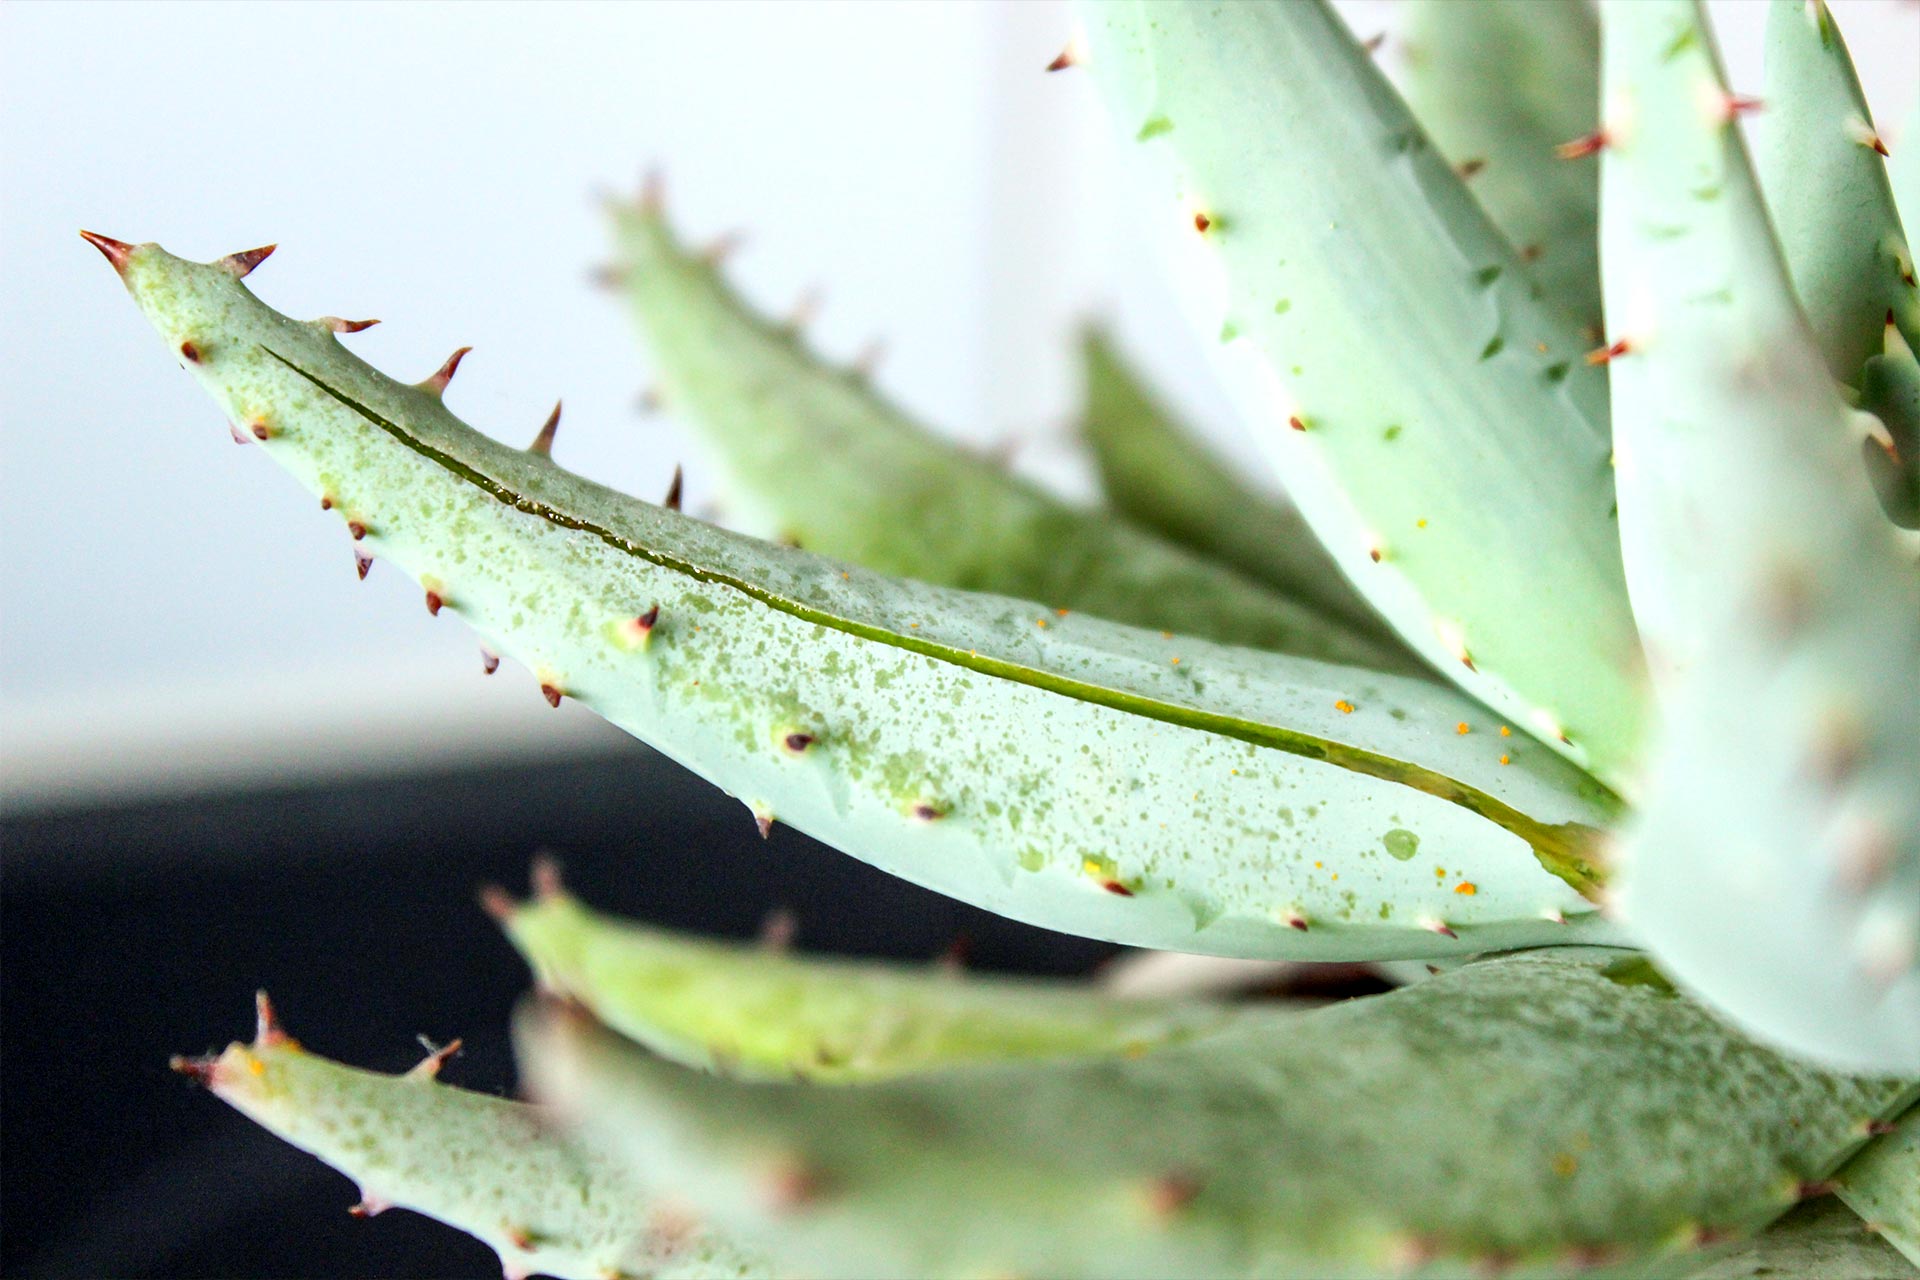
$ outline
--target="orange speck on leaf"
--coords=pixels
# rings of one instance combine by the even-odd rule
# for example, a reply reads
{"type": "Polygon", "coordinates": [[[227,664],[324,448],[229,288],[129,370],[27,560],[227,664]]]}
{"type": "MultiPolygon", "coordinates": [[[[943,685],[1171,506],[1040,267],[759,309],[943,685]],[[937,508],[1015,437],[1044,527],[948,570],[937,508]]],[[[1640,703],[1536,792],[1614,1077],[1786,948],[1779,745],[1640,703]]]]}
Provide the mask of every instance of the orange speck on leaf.
{"type": "Polygon", "coordinates": [[[1465,896],[1474,896],[1477,892],[1477,887],[1473,882],[1467,881],[1463,881],[1455,887],[1454,893],[1465,896]]]}
{"type": "Polygon", "coordinates": [[[1511,756],[1503,753],[1499,758],[1498,763],[1504,766],[1511,763],[1511,756]]]}
{"type": "Polygon", "coordinates": [[[1467,735],[1470,731],[1470,727],[1468,723],[1463,721],[1456,724],[1456,733],[1460,735],[1467,735]]]}
{"type": "Polygon", "coordinates": [[[1355,709],[1354,704],[1344,699],[1338,701],[1334,704],[1336,709],[1343,714],[1351,714],[1355,709]]]}

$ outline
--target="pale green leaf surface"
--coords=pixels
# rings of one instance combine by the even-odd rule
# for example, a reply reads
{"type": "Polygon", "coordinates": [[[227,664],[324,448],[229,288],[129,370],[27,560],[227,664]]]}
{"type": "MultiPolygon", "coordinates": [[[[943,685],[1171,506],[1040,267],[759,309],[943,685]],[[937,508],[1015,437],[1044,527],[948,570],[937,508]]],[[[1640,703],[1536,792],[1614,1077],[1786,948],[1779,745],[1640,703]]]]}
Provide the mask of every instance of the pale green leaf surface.
{"type": "Polygon", "coordinates": [[[1868,1123],[1903,1107],[1920,1085],[1822,1075],[1747,1041],[1648,974],[1639,958],[1535,953],[1472,964],[1405,989],[1303,1013],[1249,1010],[1232,1029],[1139,1057],[988,1067],[843,1089],[738,1083],[684,1070],[621,1042],[580,1016],[552,1012],[523,1021],[519,1055],[535,1091],[627,1157],[641,1178],[669,1178],[721,1228],[755,1241],[783,1269],[819,1275],[1265,1277],[1556,1275],[1611,1262],[1621,1274],[1673,1275],[1688,1270],[1706,1233],[1735,1238],[1764,1226],[1865,1141],[1868,1123]]]}
{"type": "Polygon", "coordinates": [[[1074,508],[998,465],[934,434],[882,397],[861,374],[821,363],[795,328],[778,326],[754,312],[724,280],[716,264],[683,248],[654,202],[613,206],[621,285],[645,336],[666,406],[706,449],[726,508],[746,530],[892,575],[1044,602],[1128,623],[1356,665],[1420,669],[1395,647],[1343,626],[1235,572],[1106,513],[1074,508]]]}
{"type": "Polygon", "coordinates": [[[1599,29],[1588,0],[1410,0],[1400,10],[1405,59],[1404,87],[1409,106],[1441,152],[1461,172],[1479,203],[1528,263],[1545,294],[1596,337],[1602,329],[1597,238],[1598,175],[1593,158],[1561,160],[1555,149],[1594,130],[1599,114],[1599,29]]]}
{"type": "Polygon", "coordinates": [[[503,926],[546,990],[576,1000],[605,1024],[667,1058],[740,1078],[855,1083],[963,1065],[1082,1055],[1140,1054],[1221,1027],[1231,1014],[1222,1004],[1117,998],[1086,983],[963,975],[933,968],[793,955],[767,948],[686,935],[602,915],[549,885],[546,892],[504,914],[503,926]]]}
{"type": "MultiPolygon", "coordinates": [[[[242,1113],[286,1141],[314,1155],[360,1184],[362,1214],[398,1207],[418,1211],[471,1234],[498,1252],[507,1277],[545,1275],[574,1280],[643,1275],[662,1280],[758,1280],[773,1274],[763,1259],[690,1220],[660,1187],[636,1181],[624,1163],[566,1139],[554,1117],[531,1105],[438,1084],[432,1058],[414,1073],[395,1077],[348,1067],[309,1053],[283,1035],[265,1027],[252,1044],[234,1043],[216,1058],[175,1062],[242,1113]]],[[[300,1260],[288,1257],[285,1270],[297,1270],[300,1260]]]]}
{"type": "Polygon", "coordinates": [[[1920,1108],[1912,1109],[1902,1118],[1892,1132],[1876,1139],[1871,1146],[1842,1169],[1837,1180],[1839,1197],[1916,1266],[1920,1266],[1920,1108]]]}
{"type": "Polygon", "coordinates": [[[194,347],[193,372],[233,418],[267,434],[262,450],[367,532],[362,546],[418,576],[442,606],[531,668],[552,697],[573,697],[740,797],[762,819],[789,823],[887,871],[1014,918],[1125,943],[1228,954],[1366,958],[1443,954],[1619,936],[1580,894],[1602,874],[1592,859],[1616,805],[1599,785],[1440,685],[1138,630],[1007,599],[893,580],[799,550],[771,546],[617,494],[472,431],[428,391],[399,385],[348,354],[329,330],[275,314],[228,273],[145,246],[129,251],[128,285],[172,349],[194,347]]]}
{"type": "MultiPolygon", "coordinates": [[[[1081,340],[1084,394],[1081,430],[1092,451],[1107,499],[1120,513],[1174,541],[1193,548],[1320,610],[1403,655],[1408,652],[1345,578],[1300,513],[1286,501],[1254,490],[1222,459],[1213,454],[1194,433],[1182,427],[1143,384],[1106,335],[1090,327],[1081,340]]],[[[1417,670],[1418,659],[1406,657],[1417,670]]]]}
{"type": "Polygon", "coordinates": [[[1920,580],[1860,473],[1863,416],[1846,408],[1796,303],[1729,111],[1725,87],[1699,7],[1682,0],[1620,0],[1604,8],[1608,112],[1602,211],[1609,319],[1633,349],[1613,365],[1622,526],[1635,602],[1648,626],[1650,656],[1670,689],[1667,723],[1622,895],[1624,914],[1674,977],[1763,1038],[1841,1068],[1920,1073],[1920,608],[1920,580]]]}
{"type": "Polygon", "coordinates": [[[1840,1201],[1826,1197],[1798,1207],[1742,1247],[1705,1268],[1688,1274],[1688,1280],[1920,1280],[1920,1272],[1840,1201]]]}
{"type": "Polygon", "coordinates": [[[1883,158],[1874,147],[1879,138],[1836,20],[1825,4],[1803,0],[1772,0],[1767,26],[1764,107],[1755,124],[1756,167],[1773,226],[1798,297],[1834,379],[1858,388],[1866,360],[1882,353],[1884,323],[1892,317],[1911,343],[1920,344],[1920,292],[1883,158]]]}

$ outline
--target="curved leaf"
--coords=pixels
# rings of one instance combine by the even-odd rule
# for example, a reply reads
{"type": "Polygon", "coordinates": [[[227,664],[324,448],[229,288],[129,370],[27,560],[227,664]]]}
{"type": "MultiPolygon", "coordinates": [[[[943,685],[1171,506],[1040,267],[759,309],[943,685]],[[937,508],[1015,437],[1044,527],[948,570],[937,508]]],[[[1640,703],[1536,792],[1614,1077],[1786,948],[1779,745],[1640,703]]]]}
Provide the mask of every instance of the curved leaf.
{"type": "Polygon", "coordinates": [[[1767,25],[1765,104],[1756,126],[1756,167],[1776,235],[1798,297],[1834,379],[1858,388],[1865,362],[1883,351],[1883,328],[1889,319],[1899,325],[1909,344],[1920,347],[1920,290],[1915,287],[1913,262],[1895,205],[1880,139],[1834,16],[1821,0],[1773,0],[1767,25]]]}
{"type": "Polygon", "coordinates": [[[980,1068],[846,1089],[740,1084],[686,1071],[643,1054],[579,1018],[557,1013],[523,1023],[519,1054],[534,1088],[652,1179],[669,1178],[721,1227],[757,1241],[783,1270],[823,1275],[1379,1276],[1426,1265],[1422,1275],[1573,1272],[1604,1262],[1673,1275],[1709,1240],[1739,1238],[1782,1213],[1865,1141],[1869,1123],[1904,1106],[1920,1085],[1820,1075],[1754,1045],[1647,975],[1640,959],[1533,953],[1477,963],[1402,990],[1303,1013],[1250,1011],[1233,1029],[1141,1057],[980,1068]]]}
{"type": "Polygon", "coordinates": [[[1920,580],[1860,474],[1861,421],[1844,406],[1796,302],[1732,120],[1734,112],[1699,7],[1683,0],[1616,0],[1604,9],[1608,104],[1602,212],[1609,315],[1630,351],[1613,365],[1623,533],[1636,605],[1648,623],[1650,652],[1671,686],[1666,734],[1622,899],[1634,926],[1676,978],[1770,1041],[1848,1069],[1920,1072],[1920,682],[1920,580]]]}
{"type": "Polygon", "coordinates": [[[1191,257],[1180,274],[1202,326],[1221,331],[1220,364],[1292,496],[1349,578],[1405,640],[1476,697],[1616,786],[1630,779],[1642,701],[1639,647],[1621,574],[1607,439],[1605,377],[1581,359],[1587,343],[1540,288],[1366,54],[1323,0],[1281,4],[1136,3],[1085,4],[1091,61],[1118,129],[1152,178],[1169,233],[1178,233],[1191,257]]]}
{"type": "Polygon", "coordinates": [[[742,1078],[847,1083],[909,1075],[949,1066],[1081,1055],[1139,1054],[1221,1027],[1231,1015],[1226,1006],[1119,998],[1084,983],[972,976],[872,962],[796,957],[765,948],[684,935],[598,914],[564,893],[551,875],[535,877],[542,890],[532,902],[515,906],[496,895],[490,905],[545,990],[575,1000],[608,1026],[674,1061],[742,1078]]]}
{"type": "Polygon", "coordinates": [[[776,326],[759,316],[725,283],[715,262],[683,250],[654,200],[613,207],[623,287],[646,338],[667,405],[712,453],[725,500],[752,531],[889,574],[965,589],[1012,595],[1139,625],[1358,665],[1419,669],[1394,648],[1340,625],[1233,572],[1104,513],[1079,510],[929,431],[880,396],[861,374],[824,365],[808,350],[797,328],[776,326]]]}
{"type": "Polygon", "coordinates": [[[1920,1267],[1920,1107],[1910,1110],[1896,1126],[1843,1168],[1836,1180],[1838,1196],[1913,1263],[1920,1267]]]}
{"type": "Polygon", "coordinates": [[[1545,294],[1596,337],[1602,330],[1598,251],[1598,172],[1591,158],[1561,159],[1556,148],[1593,131],[1599,112],[1599,28],[1588,0],[1412,0],[1402,8],[1406,100],[1440,152],[1459,170],[1489,217],[1519,250],[1545,294]]]}
{"type": "Polygon", "coordinates": [[[623,1164],[564,1138],[553,1117],[538,1107],[438,1084],[435,1078],[447,1050],[433,1052],[415,1071],[395,1077],[348,1067],[311,1054],[276,1027],[263,993],[259,1032],[251,1044],[234,1043],[216,1057],[174,1060],[174,1066],[271,1132],[329,1164],[360,1184],[360,1201],[352,1211],[365,1217],[395,1206],[423,1213],[475,1236],[496,1251],[510,1280],[537,1274],[572,1280],[606,1280],[607,1276],[645,1275],[664,1280],[758,1280],[773,1274],[764,1260],[692,1220],[662,1191],[634,1179],[623,1164]]]}
{"type": "Polygon", "coordinates": [[[1409,670],[1423,668],[1350,585],[1299,512],[1288,503],[1253,490],[1194,435],[1180,427],[1135,376],[1106,335],[1090,327],[1082,337],[1084,401],[1081,430],[1093,453],[1106,497],[1120,513],[1174,541],[1197,550],[1312,606],[1404,656],[1409,670]]]}
{"type": "Polygon", "coordinates": [[[763,823],[778,817],[890,872],[1004,914],[1093,937],[1225,954],[1426,955],[1614,936],[1574,887],[1593,889],[1599,830],[1615,807],[1599,785],[1436,684],[1148,632],[1007,599],[895,581],[798,550],[773,547],[616,494],[557,468],[545,449],[512,450],[475,433],[443,407],[436,382],[402,387],[347,354],[326,324],[298,324],[266,308],[226,269],[183,262],[155,246],[121,247],[128,288],[214,397],[376,551],[419,576],[435,609],[454,612],[534,670],[551,701],[572,696],[743,798],[763,823]]]}

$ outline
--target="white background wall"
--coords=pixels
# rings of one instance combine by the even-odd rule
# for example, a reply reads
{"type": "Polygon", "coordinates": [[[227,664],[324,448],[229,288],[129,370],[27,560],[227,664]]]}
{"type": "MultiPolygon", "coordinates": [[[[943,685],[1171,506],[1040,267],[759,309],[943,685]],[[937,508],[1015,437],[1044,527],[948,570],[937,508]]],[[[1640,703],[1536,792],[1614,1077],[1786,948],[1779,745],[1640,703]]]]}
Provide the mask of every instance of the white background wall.
{"type": "MultiPolygon", "coordinates": [[[[591,740],[595,721],[574,706],[550,712],[522,671],[481,679],[472,639],[455,619],[428,619],[416,588],[386,565],[358,584],[344,533],[257,451],[233,447],[222,419],[133,311],[106,266],[74,233],[79,226],[205,258],[275,240],[282,248],[249,282],[291,315],[378,316],[386,323],[349,341],[396,377],[422,378],[457,344],[475,346],[449,397],[457,412],[507,440],[530,437],[556,395],[568,403],[556,454],[565,466],[651,497],[686,451],[672,422],[633,411],[645,364],[619,306],[587,282],[605,240],[593,192],[630,186],[648,163],[666,170],[672,211],[692,234],[747,229],[735,277],[774,309],[816,282],[828,288],[816,341],[841,356],[884,334],[883,385],[938,426],[980,441],[1020,434],[1025,465],[1072,488],[1078,474],[1057,432],[1073,407],[1068,338],[1074,319],[1103,305],[1118,312],[1139,353],[1230,444],[1230,422],[1207,388],[1193,340],[1159,317],[1163,299],[1117,190],[1087,80],[1039,71],[1068,38],[1069,16],[1056,0],[991,3],[302,4],[14,3],[0,6],[0,152],[6,164],[0,262],[0,801],[344,768],[591,740]]],[[[1900,120],[1920,56],[1920,9],[1905,0],[1833,0],[1883,121],[1900,120]]],[[[1757,89],[1762,5],[1750,0],[1714,4],[1737,88],[1757,89]]],[[[1391,6],[1370,0],[1345,7],[1363,35],[1391,26],[1391,6]]]]}

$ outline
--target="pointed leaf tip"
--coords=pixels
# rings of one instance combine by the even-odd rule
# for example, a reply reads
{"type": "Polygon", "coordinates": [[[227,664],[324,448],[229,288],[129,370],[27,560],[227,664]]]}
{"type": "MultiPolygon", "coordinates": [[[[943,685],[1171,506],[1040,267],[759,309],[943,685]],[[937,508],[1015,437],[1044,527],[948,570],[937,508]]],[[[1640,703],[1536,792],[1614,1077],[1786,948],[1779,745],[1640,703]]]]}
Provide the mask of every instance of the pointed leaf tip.
{"type": "Polygon", "coordinates": [[[230,254],[220,259],[215,265],[227,271],[236,278],[244,278],[275,251],[277,244],[266,245],[230,254]]]}
{"type": "Polygon", "coordinates": [[[135,246],[110,237],[82,229],[79,234],[103,254],[114,267],[117,273],[124,275],[127,263],[135,246]]]}
{"type": "Polygon", "coordinates": [[[361,332],[380,323],[379,319],[349,320],[334,316],[324,316],[316,322],[336,334],[353,334],[361,332]]]}

